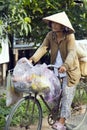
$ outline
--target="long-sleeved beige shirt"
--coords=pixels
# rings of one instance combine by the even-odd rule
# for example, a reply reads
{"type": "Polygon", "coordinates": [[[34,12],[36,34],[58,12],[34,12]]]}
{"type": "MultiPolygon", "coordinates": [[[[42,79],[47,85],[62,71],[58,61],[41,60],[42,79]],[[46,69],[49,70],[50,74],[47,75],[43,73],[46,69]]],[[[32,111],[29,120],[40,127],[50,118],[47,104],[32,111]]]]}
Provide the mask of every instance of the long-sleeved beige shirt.
{"type": "Polygon", "coordinates": [[[68,83],[67,82],[68,86],[74,86],[78,83],[81,76],[80,71],[78,57],[76,51],[75,39],[74,34],[69,34],[65,35],[63,39],[58,43],[56,33],[55,33],[51,31],[46,35],[46,36],[42,44],[37,50],[34,54],[30,59],[32,59],[35,63],[39,61],[44,55],[45,54],[46,54],[48,50],[50,50],[50,54],[51,64],[54,64],[55,62],[58,51],[59,48],[61,55],[61,56],[63,60],[63,63],[65,64],[62,64],[66,67],[67,71],[68,83]]]}

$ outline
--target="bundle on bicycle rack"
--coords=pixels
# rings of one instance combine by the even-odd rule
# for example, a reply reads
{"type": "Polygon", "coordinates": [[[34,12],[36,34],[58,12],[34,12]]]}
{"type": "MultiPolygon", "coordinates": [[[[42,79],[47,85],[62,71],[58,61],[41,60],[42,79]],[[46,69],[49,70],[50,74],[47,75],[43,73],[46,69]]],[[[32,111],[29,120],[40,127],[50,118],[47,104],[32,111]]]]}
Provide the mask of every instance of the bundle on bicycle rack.
{"type": "Polygon", "coordinates": [[[52,70],[51,71],[45,63],[43,64],[37,64],[34,66],[30,63],[29,62],[26,58],[21,58],[17,63],[13,71],[12,77],[13,85],[15,88],[19,88],[19,89],[21,93],[21,90],[27,89],[27,91],[30,87],[34,92],[37,92],[44,95],[45,100],[49,102],[50,103],[55,99],[57,98],[60,93],[60,83],[58,79],[55,75],[52,70]]]}
{"type": "Polygon", "coordinates": [[[87,39],[83,39],[81,40],[76,40],[76,48],[79,61],[80,69],[82,77],[83,76],[87,76],[87,39]]]}

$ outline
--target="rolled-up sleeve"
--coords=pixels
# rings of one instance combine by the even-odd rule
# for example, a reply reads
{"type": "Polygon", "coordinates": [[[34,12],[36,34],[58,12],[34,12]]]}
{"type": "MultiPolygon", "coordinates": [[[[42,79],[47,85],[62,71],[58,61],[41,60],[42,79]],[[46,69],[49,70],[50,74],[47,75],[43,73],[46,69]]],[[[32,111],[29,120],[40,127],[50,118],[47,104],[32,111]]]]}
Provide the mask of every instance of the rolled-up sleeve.
{"type": "Polygon", "coordinates": [[[30,59],[34,61],[34,63],[38,62],[47,52],[49,47],[50,42],[49,39],[49,33],[48,33],[45,38],[42,44],[36,51],[32,57],[30,59]]]}
{"type": "Polygon", "coordinates": [[[73,34],[70,34],[67,39],[67,50],[68,54],[65,60],[64,65],[66,68],[67,69],[68,69],[72,66],[73,66],[74,61],[76,56],[76,49],[75,42],[75,38],[73,34]]]}

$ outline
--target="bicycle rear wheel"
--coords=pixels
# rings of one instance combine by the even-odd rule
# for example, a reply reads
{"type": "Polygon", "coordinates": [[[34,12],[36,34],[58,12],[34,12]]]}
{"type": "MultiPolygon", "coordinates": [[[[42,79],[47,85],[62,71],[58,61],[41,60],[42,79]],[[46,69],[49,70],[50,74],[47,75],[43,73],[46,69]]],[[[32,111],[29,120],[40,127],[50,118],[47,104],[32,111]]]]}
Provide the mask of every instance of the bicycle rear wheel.
{"type": "Polygon", "coordinates": [[[67,126],[69,130],[86,130],[87,128],[87,122],[85,121],[87,117],[87,92],[85,91],[85,87],[87,86],[82,86],[84,85],[80,83],[77,87],[76,92],[73,103],[72,104],[71,116],[67,121],[67,126]],[[86,124],[86,128],[84,127],[86,124]]]}
{"type": "Polygon", "coordinates": [[[42,110],[41,106],[39,102],[35,97],[28,96],[24,98],[23,98],[18,102],[16,104],[13,108],[7,119],[6,126],[5,125],[5,130],[41,130],[42,122],[42,110]]]}

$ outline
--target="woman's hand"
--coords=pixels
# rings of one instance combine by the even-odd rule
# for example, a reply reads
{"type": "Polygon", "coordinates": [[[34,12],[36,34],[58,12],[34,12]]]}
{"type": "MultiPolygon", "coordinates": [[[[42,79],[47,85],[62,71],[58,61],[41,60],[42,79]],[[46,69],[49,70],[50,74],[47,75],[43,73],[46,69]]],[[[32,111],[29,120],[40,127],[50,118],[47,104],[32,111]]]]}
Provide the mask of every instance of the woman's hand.
{"type": "Polygon", "coordinates": [[[33,60],[31,59],[28,60],[30,61],[28,62],[33,63],[33,60]]]}
{"type": "Polygon", "coordinates": [[[25,62],[29,63],[29,64],[32,68],[33,64],[33,60],[31,59],[28,60],[27,58],[22,58],[22,63],[27,63],[25,62]]]}
{"type": "Polygon", "coordinates": [[[63,73],[67,71],[66,70],[65,66],[61,66],[58,71],[59,73],[63,73]]]}

